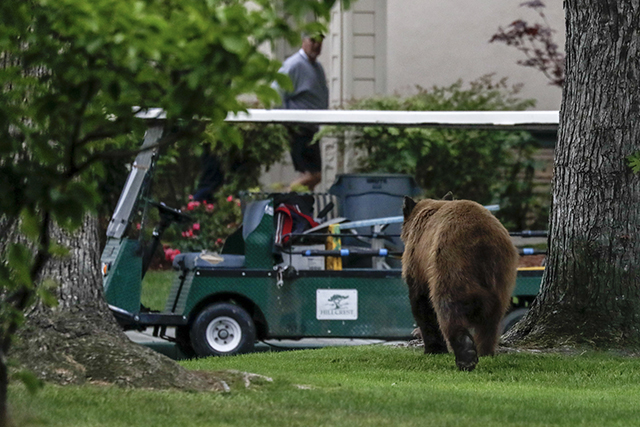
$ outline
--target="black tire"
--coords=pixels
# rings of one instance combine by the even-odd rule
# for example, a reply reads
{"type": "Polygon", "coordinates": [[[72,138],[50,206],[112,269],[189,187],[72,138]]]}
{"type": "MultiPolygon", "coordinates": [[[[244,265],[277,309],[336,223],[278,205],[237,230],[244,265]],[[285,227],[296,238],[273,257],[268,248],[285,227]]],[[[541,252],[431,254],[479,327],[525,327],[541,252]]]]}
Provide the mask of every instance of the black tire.
{"type": "Polygon", "coordinates": [[[242,307],[228,303],[216,303],[205,308],[198,314],[190,330],[191,346],[198,357],[214,356],[232,355],[250,352],[254,349],[256,334],[256,329],[252,318],[242,307]]]}
{"type": "Polygon", "coordinates": [[[509,330],[524,317],[529,310],[528,308],[518,308],[508,313],[503,319],[502,322],[502,334],[506,333],[509,330]]]}

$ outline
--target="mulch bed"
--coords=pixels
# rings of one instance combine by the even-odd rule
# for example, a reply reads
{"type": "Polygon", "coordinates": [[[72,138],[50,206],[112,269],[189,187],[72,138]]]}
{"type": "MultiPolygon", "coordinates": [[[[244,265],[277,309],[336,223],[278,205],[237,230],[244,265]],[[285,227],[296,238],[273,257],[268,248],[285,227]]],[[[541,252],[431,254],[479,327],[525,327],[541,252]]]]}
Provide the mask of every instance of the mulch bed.
{"type": "Polygon", "coordinates": [[[521,256],[520,258],[518,268],[528,267],[535,267],[544,266],[544,262],[546,258],[546,255],[528,255],[526,256],[521,256]]]}

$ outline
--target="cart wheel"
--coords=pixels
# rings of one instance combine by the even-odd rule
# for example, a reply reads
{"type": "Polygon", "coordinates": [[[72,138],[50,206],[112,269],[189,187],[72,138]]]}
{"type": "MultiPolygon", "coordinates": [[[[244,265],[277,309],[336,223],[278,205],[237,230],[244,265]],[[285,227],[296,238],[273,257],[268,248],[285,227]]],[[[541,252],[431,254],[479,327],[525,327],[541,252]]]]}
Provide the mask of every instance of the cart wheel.
{"type": "Polygon", "coordinates": [[[218,303],[209,306],[199,313],[192,326],[190,332],[191,344],[196,354],[201,357],[216,355],[232,355],[250,352],[254,347],[256,335],[256,329],[253,321],[248,313],[239,306],[227,303],[218,303]]]}
{"type": "Polygon", "coordinates": [[[510,312],[503,318],[502,323],[502,334],[506,333],[509,330],[518,322],[525,316],[529,309],[525,308],[519,308],[510,312]]]}

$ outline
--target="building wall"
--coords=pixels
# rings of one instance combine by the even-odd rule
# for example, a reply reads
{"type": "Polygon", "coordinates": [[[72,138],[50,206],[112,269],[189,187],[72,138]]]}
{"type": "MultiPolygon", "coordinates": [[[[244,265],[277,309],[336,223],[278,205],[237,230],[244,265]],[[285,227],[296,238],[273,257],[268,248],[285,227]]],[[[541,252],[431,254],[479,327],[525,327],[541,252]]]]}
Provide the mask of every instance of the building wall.
{"type": "MultiPolygon", "coordinates": [[[[497,42],[488,43],[492,36],[500,26],[505,27],[518,18],[532,23],[542,21],[531,8],[519,7],[523,0],[449,0],[445,2],[437,0],[389,0],[387,4],[387,81],[388,93],[408,94],[415,92],[415,84],[425,87],[450,85],[460,78],[467,82],[489,73],[495,73],[497,78],[508,77],[511,84],[524,83],[521,94],[523,98],[533,98],[537,100],[536,110],[559,110],[561,99],[561,90],[555,86],[551,86],[541,72],[518,65],[517,61],[525,58],[516,49],[497,42]]],[[[555,39],[559,46],[564,47],[564,13],[561,0],[547,0],[544,12],[551,27],[557,31],[555,39]]]]}
{"type": "Polygon", "coordinates": [[[323,49],[325,53],[320,59],[328,72],[328,76],[332,107],[338,107],[353,99],[358,99],[376,94],[386,94],[387,63],[386,54],[387,33],[386,28],[387,0],[358,0],[353,5],[351,9],[346,11],[341,10],[340,5],[334,7],[327,40],[323,49]]]}

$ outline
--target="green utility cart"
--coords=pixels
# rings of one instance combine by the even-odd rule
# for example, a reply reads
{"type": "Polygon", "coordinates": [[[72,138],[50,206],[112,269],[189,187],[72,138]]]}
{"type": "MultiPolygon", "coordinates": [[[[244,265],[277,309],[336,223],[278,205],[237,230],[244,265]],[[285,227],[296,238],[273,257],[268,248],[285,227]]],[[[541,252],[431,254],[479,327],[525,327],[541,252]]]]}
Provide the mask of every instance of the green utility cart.
{"type": "MultiPolygon", "coordinates": [[[[221,254],[199,253],[179,254],[173,262],[174,276],[171,291],[163,311],[151,312],[140,305],[141,282],[160,241],[163,230],[175,221],[188,221],[186,214],[148,199],[151,178],[156,155],[152,149],[138,154],[107,232],[108,240],[102,256],[104,287],[107,300],[118,321],[126,329],[153,329],[155,336],[175,340],[183,354],[199,356],[238,354],[251,351],[256,341],[269,339],[334,338],[351,338],[397,340],[411,339],[415,327],[409,304],[407,288],[401,277],[401,270],[383,261],[395,252],[384,247],[390,240],[383,232],[386,218],[356,223],[343,217],[326,220],[327,227],[320,226],[291,237],[291,245],[276,246],[275,195],[256,196],[246,200],[243,206],[243,224],[227,241],[221,254]],[[152,237],[146,242],[132,225],[134,216],[156,208],[160,218],[152,237]],[[357,245],[328,250],[325,241],[342,236],[357,240],[357,245]],[[328,269],[328,258],[345,260],[342,269],[328,269]],[[374,233],[366,237],[350,230],[370,227],[374,233]],[[366,267],[350,259],[372,259],[366,267]],[[340,235],[327,225],[340,223],[340,235]],[[167,328],[175,328],[175,337],[168,337],[167,328]]],[[[505,318],[506,329],[521,317],[538,292],[542,268],[519,270],[512,311],[505,318]]],[[[163,131],[159,126],[149,128],[142,148],[154,146],[163,131]]]]}

